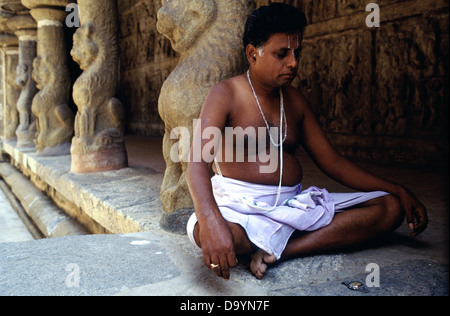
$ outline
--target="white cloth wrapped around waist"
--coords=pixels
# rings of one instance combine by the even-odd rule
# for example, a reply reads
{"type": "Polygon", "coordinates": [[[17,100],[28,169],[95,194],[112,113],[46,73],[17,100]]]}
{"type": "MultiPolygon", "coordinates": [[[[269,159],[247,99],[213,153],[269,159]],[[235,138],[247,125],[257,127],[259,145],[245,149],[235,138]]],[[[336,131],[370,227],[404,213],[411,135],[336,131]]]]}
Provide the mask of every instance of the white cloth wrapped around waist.
{"type": "Polygon", "coordinates": [[[313,231],[326,226],[333,220],[334,214],[347,208],[387,194],[383,192],[355,193],[330,193],[326,190],[312,187],[302,191],[301,184],[290,187],[282,186],[278,205],[274,207],[277,197],[279,186],[255,184],[215,175],[211,180],[215,199],[223,217],[228,221],[241,225],[245,230],[250,241],[263,250],[279,259],[290,237],[295,230],[304,231],[313,231]]]}

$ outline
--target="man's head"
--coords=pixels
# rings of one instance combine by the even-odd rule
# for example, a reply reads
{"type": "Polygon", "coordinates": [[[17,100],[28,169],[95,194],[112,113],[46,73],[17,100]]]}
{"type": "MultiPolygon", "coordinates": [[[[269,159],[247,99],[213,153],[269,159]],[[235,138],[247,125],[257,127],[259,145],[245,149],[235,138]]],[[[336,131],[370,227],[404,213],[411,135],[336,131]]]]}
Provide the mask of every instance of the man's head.
{"type": "Polygon", "coordinates": [[[267,86],[278,87],[291,84],[297,74],[300,54],[302,37],[306,24],[306,19],[304,14],[294,7],[279,3],[274,3],[269,6],[262,7],[252,13],[247,21],[244,36],[245,53],[248,60],[252,78],[267,86]]]}
{"type": "Polygon", "coordinates": [[[306,18],[303,12],[292,6],[280,3],[273,3],[269,6],[263,6],[253,12],[249,17],[246,23],[243,40],[245,50],[250,43],[257,48],[261,48],[269,39],[274,33],[302,34],[307,24],[306,18]]]}

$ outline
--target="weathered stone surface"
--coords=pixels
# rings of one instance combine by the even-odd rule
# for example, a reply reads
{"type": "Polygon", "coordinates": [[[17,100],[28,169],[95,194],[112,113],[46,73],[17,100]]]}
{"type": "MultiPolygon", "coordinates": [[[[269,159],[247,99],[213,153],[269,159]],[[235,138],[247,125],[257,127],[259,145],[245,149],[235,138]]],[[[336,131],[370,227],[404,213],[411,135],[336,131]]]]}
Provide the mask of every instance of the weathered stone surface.
{"type": "Polygon", "coordinates": [[[3,135],[4,139],[13,139],[16,137],[15,132],[19,123],[18,112],[16,107],[20,92],[20,89],[15,85],[16,72],[16,68],[18,64],[18,40],[16,36],[9,34],[0,34],[0,46],[4,54],[3,63],[4,73],[2,89],[4,92],[2,103],[3,103],[3,135]]]}
{"type": "Polygon", "coordinates": [[[157,18],[157,12],[162,5],[161,0],[144,0],[132,2],[125,0],[118,0],[120,30],[119,42],[121,54],[121,74],[119,92],[119,97],[125,106],[127,118],[125,128],[132,134],[162,136],[164,132],[164,124],[159,115],[157,106],[160,90],[163,83],[177,64],[179,57],[172,48],[168,39],[158,32],[156,28],[157,18]]]}
{"type": "Polygon", "coordinates": [[[74,235],[84,235],[88,232],[61,210],[42,192],[35,187],[25,176],[10,165],[6,163],[0,163],[0,175],[11,188],[11,190],[18,199],[28,215],[46,238],[59,237],[74,235]]]}
{"type": "Polygon", "coordinates": [[[21,0],[0,0],[0,11],[5,14],[7,15],[11,14],[15,14],[26,9],[21,2],[21,0]]]}
{"type": "MultiPolygon", "coordinates": [[[[165,212],[171,214],[179,210],[192,209],[193,207],[184,175],[186,161],[180,163],[174,162],[170,154],[172,147],[179,142],[191,144],[193,120],[198,117],[205,98],[210,88],[217,83],[243,71],[244,63],[243,57],[242,38],[243,28],[247,17],[253,8],[253,1],[243,0],[225,1],[203,0],[198,0],[187,2],[181,2],[167,1],[158,12],[158,20],[157,27],[160,32],[170,39],[173,49],[182,55],[177,66],[164,83],[161,92],[158,105],[160,114],[165,124],[165,132],[163,150],[166,163],[166,171],[161,190],[161,199],[165,212]],[[171,138],[171,132],[174,127],[186,127],[190,133],[189,137],[171,138]]],[[[188,153],[179,153],[181,157],[188,153]]]]}
{"type": "Polygon", "coordinates": [[[38,35],[37,56],[33,63],[33,78],[39,91],[35,96],[32,103],[32,111],[36,118],[37,135],[35,142],[37,152],[41,155],[64,155],[69,152],[70,144],[70,140],[73,134],[73,127],[74,115],[68,104],[70,88],[70,76],[68,66],[68,53],[64,38],[63,25],[66,16],[66,12],[62,9],[43,7],[39,7],[31,9],[31,14],[38,24],[38,35]]]}
{"type": "Polygon", "coordinates": [[[17,148],[14,141],[4,142],[4,150],[11,158],[12,164],[22,172],[24,176],[30,179],[37,188],[47,194],[60,209],[95,234],[139,232],[158,225],[162,207],[159,197],[162,178],[162,171],[157,172],[151,168],[123,168],[118,170],[85,174],[78,174],[70,172],[70,156],[45,156],[37,155],[33,148],[17,148]]]}
{"type": "Polygon", "coordinates": [[[94,3],[89,0],[78,0],[81,26],[74,35],[74,46],[71,53],[74,59],[84,71],[74,84],[73,91],[73,98],[78,108],[78,112],[75,121],[75,136],[72,141],[71,151],[72,157],[72,172],[82,173],[120,169],[127,166],[127,155],[123,138],[125,117],[123,105],[115,96],[119,78],[119,49],[117,41],[117,8],[114,0],[101,0],[94,3]]]}
{"type": "Polygon", "coordinates": [[[381,26],[377,28],[366,27],[365,20],[368,14],[365,10],[368,1],[318,1],[306,0],[301,3],[310,23],[305,32],[304,47],[300,60],[299,75],[296,83],[303,92],[315,111],[323,127],[332,142],[342,154],[356,158],[422,165],[446,163],[448,155],[448,124],[445,119],[448,115],[448,1],[437,0],[423,1],[379,1],[381,26]]]}
{"type": "Polygon", "coordinates": [[[17,103],[17,109],[19,113],[19,125],[16,130],[17,140],[17,146],[21,147],[34,146],[34,139],[36,132],[36,125],[34,116],[31,111],[32,102],[35,95],[38,91],[35,82],[32,77],[33,67],[33,62],[37,53],[37,26],[35,21],[27,12],[13,17],[8,21],[8,25],[15,33],[19,40],[19,63],[17,67],[17,76],[15,81],[16,85],[22,89],[17,103]]]}
{"type": "Polygon", "coordinates": [[[74,1],[70,0],[21,0],[22,4],[28,8],[47,7],[65,7],[70,3],[74,1]]]}

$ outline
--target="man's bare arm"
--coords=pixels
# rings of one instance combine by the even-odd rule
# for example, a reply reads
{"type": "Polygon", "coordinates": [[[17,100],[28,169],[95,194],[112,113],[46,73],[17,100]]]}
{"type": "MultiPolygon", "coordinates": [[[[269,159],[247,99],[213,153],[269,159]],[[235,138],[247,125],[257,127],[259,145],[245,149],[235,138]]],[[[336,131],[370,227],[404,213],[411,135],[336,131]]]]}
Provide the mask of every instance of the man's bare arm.
{"type": "MultiPolygon", "coordinates": [[[[214,198],[210,179],[211,167],[212,163],[206,161],[202,156],[202,152],[205,145],[211,141],[219,142],[221,140],[202,139],[203,132],[207,127],[212,127],[224,130],[229,110],[230,95],[226,85],[222,83],[212,88],[208,96],[205,101],[200,117],[201,129],[197,128],[194,134],[194,141],[202,145],[197,147],[200,152],[195,152],[191,149],[191,158],[186,171],[186,178],[193,201],[196,214],[198,219],[200,244],[202,249],[204,262],[208,268],[212,264],[220,266],[213,271],[219,276],[229,280],[230,273],[229,269],[236,266],[236,259],[233,238],[231,233],[217,206],[214,198]]],[[[216,143],[214,148],[217,148],[216,143]]]]}
{"type": "Polygon", "coordinates": [[[367,191],[385,191],[398,197],[406,216],[407,221],[411,230],[411,236],[415,236],[421,233],[426,228],[428,221],[426,209],[423,205],[411,192],[401,185],[384,179],[374,175],[358,166],[338,153],[329,142],[314,115],[311,109],[304,99],[301,97],[303,116],[303,120],[301,128],[302,142],[305,149],[318,166],[322,170],[330,177],[348,187],[356,190],[367,191]]]}

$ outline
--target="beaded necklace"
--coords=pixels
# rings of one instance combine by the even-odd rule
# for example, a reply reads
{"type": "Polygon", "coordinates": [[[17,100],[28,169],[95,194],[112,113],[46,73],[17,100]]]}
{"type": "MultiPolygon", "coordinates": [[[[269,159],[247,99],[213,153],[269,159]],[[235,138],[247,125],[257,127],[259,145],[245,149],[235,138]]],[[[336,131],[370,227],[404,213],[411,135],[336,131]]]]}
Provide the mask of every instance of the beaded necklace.
{"type": "Polygon", "coordinates": [[[263,211],[270,211],[274,210],[277,206],[281,193],[282,182],[283,172],[283,144],[287,137],[287,124],[286,115],[284,109],[284,101],[282,89],[280,86],[280,134],[279,132],[280,137],[280,141],[277,145],[274,141],[271,134],[269,125],[267,121],[260,105],[259,100],[257,96],[251,81],[250,76],[250,69],[247,72],[247,78],[255,98],[257,104],[264,121],[270,137],[271,142],[275,147],[279,147],[280,157],[280,175],[279,184],[277,192],[277,197],[274,206],[270,208],[258,206],[253,203],[247,203],[250,207],[263,211]],[[283,119],[284,121],[285,129],[284,137],[282,140],[281,137],[283,129],[283,119]]]}

